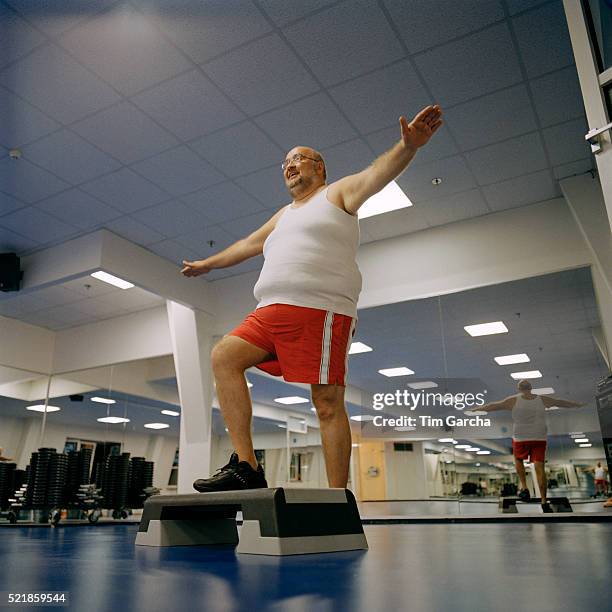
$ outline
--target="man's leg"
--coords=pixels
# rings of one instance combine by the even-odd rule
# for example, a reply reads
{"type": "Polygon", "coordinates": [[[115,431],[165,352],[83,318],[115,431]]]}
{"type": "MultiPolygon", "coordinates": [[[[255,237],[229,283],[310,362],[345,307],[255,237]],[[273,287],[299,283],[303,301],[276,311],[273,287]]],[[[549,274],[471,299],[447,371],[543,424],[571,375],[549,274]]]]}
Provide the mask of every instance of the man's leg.
{"type": "Polygon", "coordinates": [[[519,478],[520,484],[520,490],[528,489],[526,481],[526,474],[523,459],[519,459],[515,457],[515,465],[517,473],[519,478]]]}
{"type": "Polygon", "coordinates": [[[312,399],[318,415],[327,475],[329,486],[333,488],[346,488],[348,481],[351,450],[351,434],[349,422],[344,402],[345,387],[340,385],[320,384],[312,384],[311,389],[312,399]]]}
{"type": "Polygon", "coordinates": [[[247,342],[236,336],[225,336],[213,349],[211,356],[212,364],[216,385],[216,390],[221,412],[228,430],[235,451],[238,455],[240,461],[246,461],[254,468],[258,467],[253,448],[251,427],[252,411],[251,400],[244,373],[246,369],[270,358],[270,354],[266,351],[247,342]]]}
{"type": "Polygon", "coordinates": [[[547,479],[545,471],[545,463],[542,461],[535,461],[534,464],[539,487],[541,496],[541,502],[542,504],[546,503],[547,497],[547,479]]]}

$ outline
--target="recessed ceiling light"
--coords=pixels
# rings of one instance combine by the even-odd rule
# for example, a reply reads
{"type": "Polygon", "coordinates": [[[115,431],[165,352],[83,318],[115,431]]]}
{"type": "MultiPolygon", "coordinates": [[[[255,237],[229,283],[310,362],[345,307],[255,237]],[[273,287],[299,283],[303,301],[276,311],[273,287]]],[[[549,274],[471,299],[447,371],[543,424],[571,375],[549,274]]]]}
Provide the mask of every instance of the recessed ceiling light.
{"type": "Polygon", "coordinates": [[[415,426],[397,426],[393,428],[397,431],[404,432],[417,430],[415,426]]]}
{"type": "Polygon", "coordinates": [[[589,441],[589,439],[585,437],[581,438],[575,438],[574,441],[576,443],[588,443],[589,441]]]}
{"type": "Polygon", "coordinates": [[[368,199],[358,210],[358,219],[362,219],[392,211],[412,206],[412,203],[395,181],[391,181],[380,191],[368,199]]]}
{"type": "Polygon", "coordinates": [[[161,410],[161,414],[176,417],[180,416],[180,412],[169,410],[161,410]]]}
{"type": "Polygon", "coordinates": [[[274,398],[274,401],[281,404],[288,405],[304,403],[308,403],[310,401],[305,398],[297,396],[289,396],[285,397],[274,398]]]}
{"type": "Polygon", "coordinates": [[[435,186],[436,186],[442,183],[443,179],[439,177],[435,177],[431,179],[431,183],[435,186]]]}
{"type": "Polygon", "coordinates": [[[550,395],[554,393],[554,388],[550,387],[545,387],[547,388],[539,388],[533,389],[532,388],[531,393],[537,395],[550,395]]]}
{"type": "Polygon", "coordinates": [[[438,387],[438,384],[432,381],[423,381],[419,382],[409,383],[406,385],[413,389],[418,390],[423,389],[434,388],[438,387]]]}
{"type": "Polygon", "coordinates": [[[349,351],[349,355],[362,353],[367,352],[371,352],[373,349],[369,346],[361,342],[352,342],[349,351]]]}
{"type": "Polygon", "coordinates": [[[538,370],[534,370],[532,371],[527,371],[517,372],[511,373],[511,377],[516,380],[542,378],[542,373],[538,370]]]}
{"type": "Polygon", "coordinates": [[[119,417],[107,416],[109,417],[102,417],[97,419],[98,422],[114,424],[125,423],[130,422],[130,419],[119,417]]]}
{"type": "Polygon", "coordinates": [[[592,444],[590,443],[582,443],[584,444],[580,444],[579,447],[585,448],[590,447],[592,447],[592,444]]]}
{"type": "Polygon", "coordinates": [[[460,445],[456,445],[456,447],[454,448],[461,449],[466,449],[471,448],[471,446],[467,444],[462,444],[460,445]]]}
{"type": "Polygon", "coordinates": [[[286,430],[286,425],[282,424],[277,424],[277,427],[281,428],[285,428],[286,430]]]}
{"type": "Polygon", "coordinates": [[[355,415],[350,417],[351,420],[359,422],[364,421],[372,421],[375,417],[371,415],[355,415]]]}
{"type": "Polygon", "coordinates": [[[578,438],[585,437],[585,434],[583,433],[577,432],[573,432],[569,435],[573,438],[578,438]]]}
{"type": "Polygon", "coordinates": [[[379,373],[385,376],[389,377],[393,377],[411,375],[415,372],[406,367],[397,367],[395,368],[389,368],[378,370],[379,373]]]}
{"type": "Polygon", "coordinates": [[[441,438],[443,439],[438,439],[438,442],[443,443],[452,443],[453,441],[453,439],[451,438],[441,438]]]}
{"type": "Polygon", "coordinates": [[[481,464],[477,462],[475,465],[476,467],[480,467],[481,464]]]}
{"type": "Polygon", "coordinates": [[[480,450],[475,453],[478,455],[490,455],[491,453],[491,451],[485,450],[480,450]]]}
{"type": "Polygon", "coordinates": [[[116,400],[108,398],[98,397],[92,397],[90,401],[100,403],[107,404],[115,404],[116,400]]]}
{"type": "Polygon", "coordinates": [[[480,450],[480,448],[478,447],[471,447],[471,446],[466,449],[464,449],[468,452],[476,452],[480,450]]]}
{"type": "Polygon", "coordinates": [[[544,409],[547,411],[553,411],[558,410],[561,408],[557,406],[551,406],[544,409]]]}
{"type": "Polygon", "coordinates": [[[46,411],[44,404],[39,404],[41,405],[33,405],[26,407],[27,410],[39,412],[47,412],[47,413],[60,411],[62,409],[59,407],[48,405],[47,404],[46,411]]]}
{"type": "Polygon", "coordinates": [[[474,325],[464,326],[464,328],[468,334],[474,337],[479,336],[496,334],[503,333],[507,333],[508,330],[504,323],[500,321],[474,325]]]}
{"type": "Polygon", "coordinates": [[[512,364],[529,362],[530,360],[527,354],[523,353],[519,354],[500,356],[493,358],[499,365],[508,365],[512,364]]]}
{"type": "Polygon", "coordinates": [[[154,429],[162,429],[169,428],[169,424],[159,423],[149,423],[144,425],[145,428],[154,429]]]}
{"type": "Polygon", "coordinates": [[[102,271],[98,271],[91,274],[91,276],[97,279],[117,287],[121,289],[127,289],[132,288],[135,286],[129,282],[107,273],[102,271]]]}

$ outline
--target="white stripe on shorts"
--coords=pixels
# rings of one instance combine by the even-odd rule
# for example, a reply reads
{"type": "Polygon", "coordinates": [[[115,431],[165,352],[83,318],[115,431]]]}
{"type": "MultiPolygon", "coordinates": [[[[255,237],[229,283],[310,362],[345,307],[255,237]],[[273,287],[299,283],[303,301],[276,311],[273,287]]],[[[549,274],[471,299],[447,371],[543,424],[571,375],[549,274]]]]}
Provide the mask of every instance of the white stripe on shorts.
{"type": "Polygon", "coordinates": [[[322,342],[321,359],[320,367],[319,384],[328,384],[331,352],[332,340],[332,333],[334,314],[332,311],[327,311],[324,326],[322,342]]]}
{"type": "Polygon", "coordinates": [[[347,376],[348,370],[348,363],[349,353],[352,342],[352,338],[355,330],[356,320],[354,317],[351,322],[351,326],[349,332],[346,349],[345,363],[344,382],[345,387],[346,385],[347,376]]]}

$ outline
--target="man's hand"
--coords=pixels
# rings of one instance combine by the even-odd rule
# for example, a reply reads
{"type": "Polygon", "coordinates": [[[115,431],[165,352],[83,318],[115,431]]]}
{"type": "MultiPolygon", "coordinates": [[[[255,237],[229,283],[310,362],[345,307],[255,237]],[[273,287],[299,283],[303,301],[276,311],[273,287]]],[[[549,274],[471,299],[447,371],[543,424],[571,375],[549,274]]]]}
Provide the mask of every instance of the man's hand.
{"type": "Polygon", "coordinates": [[[207,273],[213,269],[207,262],[207,260],[201,260],[193,262],[185,261],[182,262],[184,266],[181,272],[184,276],[189,277],[196,277],[207,273]]]}
{"type": "Polygon", "coordinates": [[[442,124],[441,116],[442,114],[439,105],[432,106],[430,105],[418,113],[413,120],[409,123],[404,116],[400,117],[401,137],[406,148],[410,150],[415,150],[427,143],[432,136],[442,124]]]}

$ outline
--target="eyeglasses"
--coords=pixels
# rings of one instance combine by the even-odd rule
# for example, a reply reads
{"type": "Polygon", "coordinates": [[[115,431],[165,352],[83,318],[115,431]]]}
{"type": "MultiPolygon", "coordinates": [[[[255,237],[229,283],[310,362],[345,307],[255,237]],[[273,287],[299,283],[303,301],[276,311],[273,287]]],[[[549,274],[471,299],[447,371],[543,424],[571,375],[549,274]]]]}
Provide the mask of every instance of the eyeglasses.
{"type": "Polygon", "coordinates": [[[282,162],[281,167],[284,172],[289,165],[300,162],[306,159],[313,161],[321,161],[321,159],[312,158],[302,154],[298,153],[291,158],[282,162]]]}

